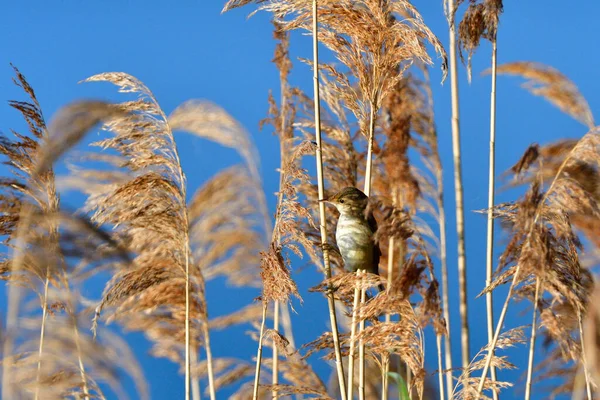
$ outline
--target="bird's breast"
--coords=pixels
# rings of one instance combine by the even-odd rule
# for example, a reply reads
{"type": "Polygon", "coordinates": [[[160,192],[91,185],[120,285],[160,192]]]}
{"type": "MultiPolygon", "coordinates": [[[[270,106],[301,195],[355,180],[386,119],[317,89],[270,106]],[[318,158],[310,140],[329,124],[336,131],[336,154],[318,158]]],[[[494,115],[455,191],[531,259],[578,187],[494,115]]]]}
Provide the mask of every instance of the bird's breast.
{"type": "Polygon", "coordinates": [[[336,232],[336,240],[345,265],[346,269],[352,271],[359,269],[372,270],[373,246],[372,232],[365,220],[355,217],[350,217],[342,215],[338,221],[336,232]]]}

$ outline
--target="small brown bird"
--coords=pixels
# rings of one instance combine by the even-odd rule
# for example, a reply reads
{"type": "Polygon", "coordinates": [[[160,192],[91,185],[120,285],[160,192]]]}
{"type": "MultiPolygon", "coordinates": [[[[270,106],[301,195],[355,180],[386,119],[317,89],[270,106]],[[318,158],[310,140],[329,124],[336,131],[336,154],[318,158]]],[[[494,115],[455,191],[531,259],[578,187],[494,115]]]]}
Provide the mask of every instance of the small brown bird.
{"type": "MultiPolygon", "coordinates": [[[[325,201],[335,206],[340,213],[336,231],[336,239],[346,270],[354,272],[360,269],[377,275],[381,252],[379,247],[374,240],[374,234],[377,229],[377,223],[372,213],[365,215],[369,197],[355,187],[346,187],[325,201]]],[[[383,290],[383,285],[380,285],[380,290],[383,290]]]]}

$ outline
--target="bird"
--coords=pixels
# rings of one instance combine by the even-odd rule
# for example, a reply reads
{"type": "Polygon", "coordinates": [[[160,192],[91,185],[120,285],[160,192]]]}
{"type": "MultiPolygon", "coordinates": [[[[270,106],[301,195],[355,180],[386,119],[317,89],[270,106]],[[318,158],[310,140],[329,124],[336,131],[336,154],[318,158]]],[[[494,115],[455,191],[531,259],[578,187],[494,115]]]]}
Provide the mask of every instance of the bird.
{"type": "MultiPolygon", "coordinates": [[[[345,269],[351,272],[361,270],[378,275],[378,269],[381,251],[373,236],[377,230],[377,223],[372,213],[367,214],[368,196],[360,190],[354,187],[346,187],[324,201],[334,205],[340,214],[336,230],[336,241],[343,260],[345,269]]],[[[385,288],[380,284],[379,288],[382,292],[385,288]]]]}

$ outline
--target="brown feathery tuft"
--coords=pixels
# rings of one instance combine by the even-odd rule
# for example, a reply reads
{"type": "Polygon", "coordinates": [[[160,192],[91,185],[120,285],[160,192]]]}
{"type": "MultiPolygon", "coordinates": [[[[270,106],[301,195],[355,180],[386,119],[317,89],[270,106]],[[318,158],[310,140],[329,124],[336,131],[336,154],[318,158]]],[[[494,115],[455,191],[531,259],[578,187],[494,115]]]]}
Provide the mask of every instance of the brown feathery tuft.
{"type": "Polygon", "coordinates": [[[574,83],[556,69],[539,63],[529,62],[513,62],[498,66],[497,71],[500,74],[516,75],[528,80],[521,86],[535,95],[543,97],[562,111],[586,126],[591,130],[595,125],[593,115],[587,102],[574,83]]]}
{"type": "MultiPolygon", "coordinates": [[[[461,60],[465,62],[463,52],[467,52],[467,69],[469,83],[471,80],[471,62],[472,56],[479,46],[482,38],[495,43],[500,15],[503,11],[503,0],[483,0],[479,3],[475,0],[470,0],[470,3],[459,25],[458,32],[459,38],[458,47],[460,51],[461,60]]],[[[463,1],[458,1],[459,4],[463,1]]]]}

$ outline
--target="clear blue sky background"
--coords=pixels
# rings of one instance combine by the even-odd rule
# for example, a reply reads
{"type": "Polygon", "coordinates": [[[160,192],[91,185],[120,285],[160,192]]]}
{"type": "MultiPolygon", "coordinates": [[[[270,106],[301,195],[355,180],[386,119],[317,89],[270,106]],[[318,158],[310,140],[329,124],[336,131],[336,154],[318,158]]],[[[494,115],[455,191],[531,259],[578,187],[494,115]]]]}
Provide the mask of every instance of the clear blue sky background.
{"type": "MultiPolygon", "coordinates": [[[[269,17],[263,12],[247,21],[248,7],[221,16],[222,1],[182,1],[128,0],[87,1],[61,0],[52,2],[34,1],[1,2],[0,11],[0,100],[23,99],[21,91],[12,84],[10,62],[20,68],[36,91],[47,118],[68,102],[82,98],[120,99],[111,85],[92,84],[78,85],[79,80],[100,72],[123,71],[138,77],[152,90],[167,114],[188,98],[207,98],[224,107],[250,131],[262,158],[262,174],[268,195],[277,191],[278,141],[269,131],[259,132],[258,123],[266,115],[268,90],[279,88],[278,76],[271,62],[274,45],[269,17]]],[[[594,110],[600,108],[600,55],[591,49],[598,37],[597,17],[600,13],[600,3],[593,1],[574,2],[568,5],[539,0],[523,2],[507,1],[501,21],[498,43],[500,63],[525,60],[541,62],[559,69],[575,82],[594,110]]],[[[486,207],[490,78],[479,73],[489,66],[490,49],[486,41],[473,59],[473,83],[468,86],[464,69],[460,71],[461,118],[467,236],[470,319],[475,328],[471,343],[473,352],[485,344],[484,321],[484,299],[474,299],[483,287],[485,263],[485,218],[472,212],[486,207]]],[[[585,128],[541,99],[533,97],[518,87],[518,78],[498,77],[497,168],[502,172],[512,165],[531,142],[545,143],[564,137],[579,137],[585,133],[585,128]]],[[[449,83],[440,87],[439,63],[432,72],[438,129],[444,166],[449,232],[450,287],[456,290],[454,214],[450,119],[449,83]]],[[[239,160],[232,151],[183,135],[177,137],[184,169],[187,174],[190,193],[217,170],[239,160]]],[[[148,343],[137,334],[127,336],[145,370],[154,399],[180,398],[183,393],[183,380],[172,363],[148,357],[148,343]]],[[[305,302],[294,317],[297,341],[303,343],[313,339],[326,329],[326,301],[318,294],[307,293],[306,289],[320,281],[320,276],[310,267],[297,277],[305,302]]],[[[215,317],[249,302],[257,295],[255,291],[228,289],[219,281],[208,287],[209,312],[215,317]]],[[[255,352],[255,345],[240,331],[212,335],[215,356],[241,356],[250,361],[255,352]]],[[[415,4],[432,30],[447,45],[447,27],[442,8],[442,0],[414,0],[415,4]]],[[[5,105],[0,107],[0,130],[24,129],[20,115],[5,105]]],[[[451,295],[455,364],[459,361],[458,303],[457,292],[453,291],[451,295]]],[[[297,34],[292,38],[292,56],[310,57],[310,37],[297,34]]],[[[310,72],[304,64],[296,63],[293,72],[292,83],[310,91],[310,72]]],[[[435,370],[434,342],[429,335],[427,364],[435,370]]],[[[523,318],[513,317],[506,322],[508,327],[530,323],[530,312],[523,318]]],[[[62,201],[73,207],[78,205],[79,198],[67,196],[62,201]]],[[[508,389],[507,398],[523,396],[521,389],[508,389]]],[[[519,380],[521,372],[500,375],[512,381],[519,380]]],[[[525,351],[511,353],[522,366],[525,351]]],[[[1,292],[0,310],[5,310],[5,295],[1,292]]],[[[500,194],[497,201],[510,200],[510,195],[500,194]]],[[[276,198],[269,196],[269,204],[272,210],[276,198]]],[[[325,365],[317,363],[319,372],[324,373],[325,365]]]]}

